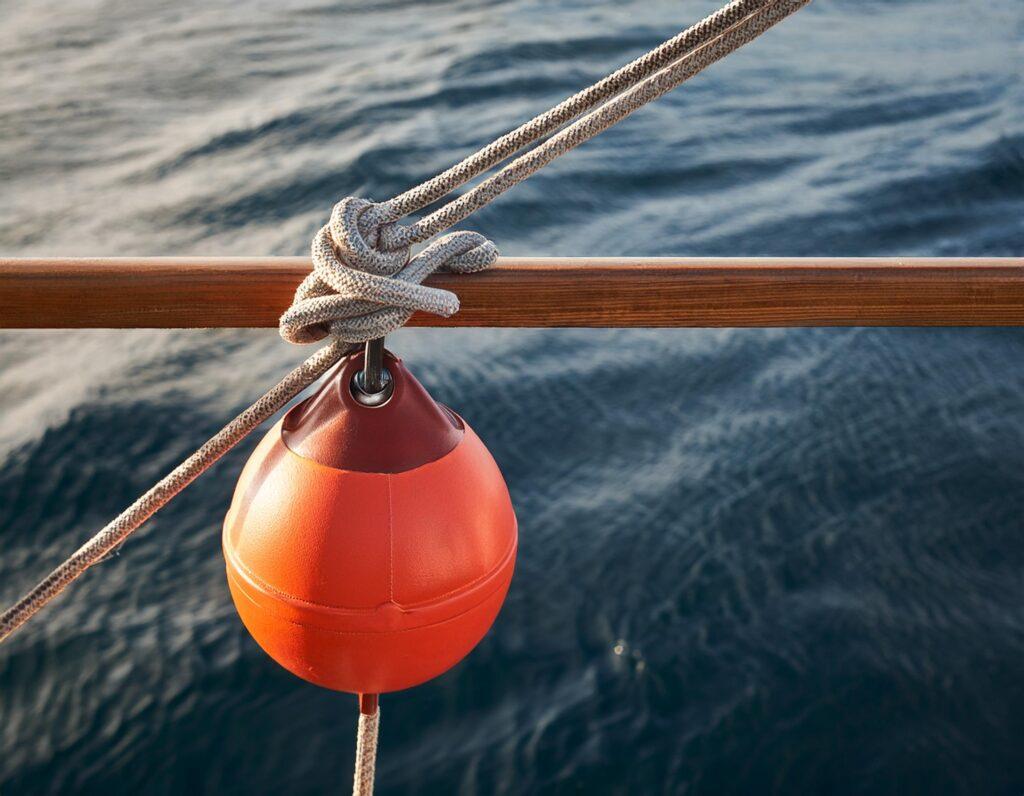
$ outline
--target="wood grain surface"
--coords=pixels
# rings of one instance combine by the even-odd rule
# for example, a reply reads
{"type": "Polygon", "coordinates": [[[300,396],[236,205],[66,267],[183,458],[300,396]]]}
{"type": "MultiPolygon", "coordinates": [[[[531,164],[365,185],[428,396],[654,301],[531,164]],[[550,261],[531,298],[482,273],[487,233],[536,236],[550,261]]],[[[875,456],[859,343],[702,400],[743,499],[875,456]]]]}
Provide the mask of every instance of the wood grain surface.
{"type": "MultiPolygon", "coordinates": [[[[909,259],[905,258],[503,258],[491,271],[467,276],[436,275],[428,283],[456,291],[463,309],[450,319],[418,314],[410,325],[481,327],[700,327],[871,326],[1024,326],[1024,258],[909,259]]],[[[305,257],[124,258],[0,259],[0,328],[138,328],[273,327],[311,265],[305,257]]]]}

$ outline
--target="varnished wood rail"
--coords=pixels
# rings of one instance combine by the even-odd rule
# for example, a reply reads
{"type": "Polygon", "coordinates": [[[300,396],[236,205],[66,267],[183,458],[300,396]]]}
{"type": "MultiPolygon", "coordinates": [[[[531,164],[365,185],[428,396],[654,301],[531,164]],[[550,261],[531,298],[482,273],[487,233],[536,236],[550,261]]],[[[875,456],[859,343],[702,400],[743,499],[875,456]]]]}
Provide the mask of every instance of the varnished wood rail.
{"type": "MultiPolygon", "coordinates": [[[[1024,258],[921,259],[917,258],[572,258],[504,258],[490,271],[469,276],[437,275],[428,283],[457,291],[463,310],[450,320],[417,314],[412,326],[592,327],[963,326],[1024,326],[1024,258]]],[[[295,287],[310,270],[309,260],[297,257],[160,257],[156,258],[0,259],[0,328],[272,327],[290,302],[295,287]]]]}

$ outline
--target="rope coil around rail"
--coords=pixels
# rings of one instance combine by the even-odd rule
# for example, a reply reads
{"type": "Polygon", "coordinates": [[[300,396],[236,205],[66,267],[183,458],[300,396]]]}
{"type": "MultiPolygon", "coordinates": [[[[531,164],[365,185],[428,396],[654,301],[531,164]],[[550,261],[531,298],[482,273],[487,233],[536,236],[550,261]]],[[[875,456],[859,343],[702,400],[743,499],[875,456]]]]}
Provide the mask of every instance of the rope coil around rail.
{"type": "Polygon", "coordinates": [[[360,712],[357,729],[357,738],[355,772],[353,782],[353,796],[372,796],[374,785],[380,718],[380,710],[379,705],[374,704],[372,712],[360,712]]]}
{"type": "MultiPolygon", "coordinates": [[[[734,0],[721,9],[617,71],[505,135],[431,179],[382,204],[350,196],[335,207],[330,222],[317,233],[312,244],[313,272],[298,288],[293,304],[281,318],[280,333],[290,343],[309,343],[329,336],[334,338],[250,405],[92,538],[0,616],[0,643],[124,540],[245,437],[301,393],[360,342],[381,337],[405,324],[414,311],[422,311],[447,316],[459,310],[455,294],[420,284],[431,273],[438,270],[469,272],[485,269],[497,259],[497,246],[476,232],[456,232],[440,238],[410,259],[410,246],[434,238],[556,159],[673,89],[809,3],[811,0],[734,0]],[[531,145],[538,144],[456,198],[409,226],[399,225],[400,219],[437,201],[531,145]]],[[[360,717],[354,794],[372,793],[379,711],[360,717]]]]}
{"type": "Polygon", "coordinates": [[[434,178],[386,202],[376,203],[351,196],[336,204],[330,222],[317,233],[312,244],[313,272],[298,288],[293,305],[281,318],[281,337],[292,343],[312,342],[331,334],[355,343],[382,337],[404,325],[416,310],[448,317],[459,309],[455,294],[419,284],[436,270],[468,273],[485,269],[497,259],[498,247],[478,233],[456,232],[440,239],[409,261],[410,246],[426,241],[452,227],[559,157],[606,130],[758,36],[811,0],[737,0],[616,72],[500,138],[434,178]],[[537,146],[516,158],[465,193],[409,226],[399,224],[400,219],[442,198],[539,140],[537,146]]]}
{"type": "Polygon", "coordinates": [[[384,251],[374,247],[382,227],[370,228],[361,220],[376,204],[350,196],[335,205],[330,222],[317,233],[312,244],[313,272],[298,286],[292,306],[280,318],[280,334],[286,341],[298,344],[316,341],[330,335],[353,343],[381,337],[405,324],[416,310],[447,317],[458,311],[459,303],[455,293],[422,285],[424,279],[438,269],[461,273],[470,273],[488,268],[498,257],[497,247],[482,235],[472,232],[454,232],[439,238],[409,260],[410,245],[401,250],[384,251]]]}

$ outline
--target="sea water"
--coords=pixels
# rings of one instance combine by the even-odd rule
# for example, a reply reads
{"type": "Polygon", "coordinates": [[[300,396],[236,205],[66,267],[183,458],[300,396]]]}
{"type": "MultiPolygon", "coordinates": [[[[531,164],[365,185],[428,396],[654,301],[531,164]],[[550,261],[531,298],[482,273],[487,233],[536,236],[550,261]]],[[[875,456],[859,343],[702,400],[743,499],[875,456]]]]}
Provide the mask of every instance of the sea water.
{"type": "MultiPolygon", "coordinates": [[[[520,521],[520,563],[495,629],[466,661],[434,683],[383,698],[379,794],[1022,793],[1024,778],[1024,333],[1012,330],[805,329],[801,330],[407,330],[389,340],[437,398],[457,408],[487,442],[506,475],[520,521]]],[[[415,184],[713,10],[706,0],[162,1],[43,0],[4,4],[0,38],[0,255],[301,255],[336,200],[350,193],[382,200],[415,184]]],[[[1024,256],[1024,5],[1018,0],[819,0],[747,48],[518,187],[470,220],[508,255],[1024,256]]],[[[238,622],[226,588],[218,534],[236,477],[256,439],[246,442],[0,649],[0,794],[337,793],[350,787],[356,700],[309,686],[269,661],[238,622]]],[[[0,333],[0,603],[9,604],[304,355],[269,331],[117,331],[0,333]]]]}

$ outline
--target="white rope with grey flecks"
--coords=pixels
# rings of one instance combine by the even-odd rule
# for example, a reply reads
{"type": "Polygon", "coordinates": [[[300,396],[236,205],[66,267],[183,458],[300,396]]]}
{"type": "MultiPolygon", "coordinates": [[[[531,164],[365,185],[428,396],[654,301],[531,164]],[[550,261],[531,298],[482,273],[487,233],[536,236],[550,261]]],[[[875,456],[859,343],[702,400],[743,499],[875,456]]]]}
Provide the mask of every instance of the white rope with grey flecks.
{"type": "Polygon", "coordinates": [[[353,796],[371,796],[374,788],[375,766],[378,742],[380,715],[379,704],[371,714],[360,712],[357,730],[357,742],[355,768],[353,784],[353,796]]]}
{"type": "Polygon", "coordinates": [[[416,310],[448,317],[459,309],[458,298],[451,292],[420,284],[436,270],[464,273],[483,270],[495,262],[499,253],[493,243],[478,233],[460,231],[443,236],[410,260],[410,246],[434,238],[562,155],[615,124],[755,38],[786,17],[808,4],[811,0],[736,0],[618,71],[488,145],[436,177],[387,202],[375,203],[355,197],[344,198],[334,209],[330,222],[317,233],[312,245],[313,271],[296,292],[294,303],[281,317],[280,332],[288,342],[307,343],[332,335],[354,343],[382,337],[404,325],[416,310]],[[539,140],[539,144],[510,162],[487,179],[413,224],[403,226],[396,222],[438,200],[539,140]]]}
{"type": "MultiPolygon", "coordinates": [[[[316,234],[312,247],[313,271],[298,288],[293,304],[281,318],[280,333],[290,343],[309,343],[329,336],[334,339],[285,377],[131,505],[0,616],[0,643],[87,570],[99,561],[234,446],[327,371],[358,342],[382,337],[405,324],[414,311],[423,311],[448,317],[459,309],[455,294],[421,284],[433,271],[468,273],[485,269],[497,260],[496,246],[475,232],[456,232],[440,237],[410,259],[411,245],[432,239],[565,153],[602,132],[752,40],[811,0],[736,0],[636,60],[474,153],[443,173],[384,203],[375,203],[351,196],[335,206],[330,222],[316,234]],[[411,225],[400,225],[396,222],[438,200],[539,140],[538,144],[466,192],[411,225]]],[[[357,781],[372,783],[372,752],[376,747],[376,721],[357,761],[357,781]],[[359,767],[371,766],[368,780],[359,767]]]]}

